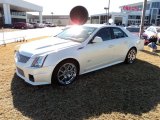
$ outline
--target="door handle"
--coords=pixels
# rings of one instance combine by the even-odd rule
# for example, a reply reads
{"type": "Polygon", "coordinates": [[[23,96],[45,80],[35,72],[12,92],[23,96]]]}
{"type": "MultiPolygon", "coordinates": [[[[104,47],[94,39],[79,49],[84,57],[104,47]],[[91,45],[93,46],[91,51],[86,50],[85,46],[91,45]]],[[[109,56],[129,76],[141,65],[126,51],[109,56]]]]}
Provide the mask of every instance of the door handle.
{"type": "Polygon", "coordinates": [[[129,42],[125,41],[124,44],[127,44],[129,42]]]}
{"type": "Polygon", "coordinates": [[[110,48],[114,47],[114,45],[109,45],[109,49],[110,48]]]}

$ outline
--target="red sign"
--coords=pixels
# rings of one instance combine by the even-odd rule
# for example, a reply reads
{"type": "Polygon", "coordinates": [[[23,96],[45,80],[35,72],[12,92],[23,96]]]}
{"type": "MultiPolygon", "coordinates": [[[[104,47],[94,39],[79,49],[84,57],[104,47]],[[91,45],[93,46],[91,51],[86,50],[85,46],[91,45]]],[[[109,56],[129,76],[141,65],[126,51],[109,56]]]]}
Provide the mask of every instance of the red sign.
{"type": "Polygon", "coordinates": [[[126,11],[141,11],[141,9],[140,9],[136,6],[123,6],[122,9],[126,11]]]}

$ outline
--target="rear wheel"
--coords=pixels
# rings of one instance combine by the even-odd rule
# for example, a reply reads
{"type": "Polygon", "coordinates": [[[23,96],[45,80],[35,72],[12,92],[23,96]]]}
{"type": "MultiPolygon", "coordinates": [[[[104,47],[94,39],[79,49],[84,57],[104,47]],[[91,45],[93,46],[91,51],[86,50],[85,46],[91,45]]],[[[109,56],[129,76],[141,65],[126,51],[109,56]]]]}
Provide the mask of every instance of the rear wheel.
{"type": "Polygon", "coordinates": [[[127,54],[125,61],[125,63],[130,64],[131,64],[136,60],[136,56],[137,52],[135,48],[131,48],[127,54]]]}
{"type": "Polygon", "coordinates": [[[71,84],[77,77],[78,75],[79,69],[77,63],[75,61],[67,60],[62,62],[55,68],[55,69],[52,76],[52,84],[56,83],[55,82],[59,84],[59,85],[63,85],[63,86],[71,84]]]}

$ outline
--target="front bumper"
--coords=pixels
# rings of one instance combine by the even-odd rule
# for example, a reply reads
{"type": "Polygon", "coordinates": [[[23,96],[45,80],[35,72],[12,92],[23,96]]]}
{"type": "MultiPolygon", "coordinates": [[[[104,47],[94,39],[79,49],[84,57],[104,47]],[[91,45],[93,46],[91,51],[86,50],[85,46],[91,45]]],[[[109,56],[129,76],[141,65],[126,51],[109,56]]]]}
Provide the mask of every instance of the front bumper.
{"type": "Polygon", "coordinates": [[[30,84],[35,86],[38,85],[42,85],[51,84],[51,80],[53,69],[54,68],[50,66],[48,67],[36,68],[28,67],[24,67],[17,64],[16,65],[16,74],[21,78],[25,80],[25,82],[29,83],[30,84]],[[30,77],[30,75],[33,76],[34,79],[30,79],[29,75],[30,77]],[[21,69],[21,73],[20,71],[21,69]]]}

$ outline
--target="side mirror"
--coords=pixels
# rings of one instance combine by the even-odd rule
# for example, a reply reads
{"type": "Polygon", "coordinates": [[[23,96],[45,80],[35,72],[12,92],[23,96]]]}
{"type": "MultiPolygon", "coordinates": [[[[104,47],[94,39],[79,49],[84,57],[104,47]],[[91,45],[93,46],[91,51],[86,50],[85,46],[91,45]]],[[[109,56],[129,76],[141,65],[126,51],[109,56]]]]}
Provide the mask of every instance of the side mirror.
{"type": "Polygon", "coordinates": [[[93,39],[92,43],[99,43],[103,42],[102,38],[97,36],[93,39]]]}

